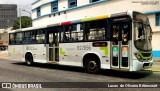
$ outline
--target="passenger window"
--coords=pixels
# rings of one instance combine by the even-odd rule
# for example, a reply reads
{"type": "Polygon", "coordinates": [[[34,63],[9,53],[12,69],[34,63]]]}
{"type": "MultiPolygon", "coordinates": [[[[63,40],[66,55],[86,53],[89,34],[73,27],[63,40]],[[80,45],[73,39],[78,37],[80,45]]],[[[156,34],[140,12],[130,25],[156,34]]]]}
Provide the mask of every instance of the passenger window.
{"type": "Polygon", "coordinates": [[[22,41],[24,37],[23,33],[15,33],[15,43],[18,44],[22,44],[22,41]]]}
{"type": "Polygon", "coordinates": [[[119,35],[118,35],[120,30],[120,26],[118,25],[114,25],[113,27],[112,25],[113,38],[113,43],[112,41],[113,45],[118,45],[119,35]]]}
{"type": "Polygon", "coordinates": [[[129,36],[129,28],[128,23],[127,25],[123,25],[122,28],[122,43],[123,45],[127,45],[128,44],[129,36]]]}
{"type": "Polygon", "coordinates": [[[62,31],[61,36],[61,41],[64,42],[71,42],[82,41],[83,39],[83,25],[81,24],[76,24],[74,25],[65,26],[64,29],[64,34],[62,31]]]}
{"type": "Polygon", "coordinates": [[[13,39],[15,39],[15,35],[14,34],[10,34],[9,37],[9,44],[12,44],[10,45],[15,44],[15,40],[13,39]]]}
{"type": "Polygon", "coordinates": [[[25,32],[25,38],[23,42],[26,44],[30,44],[31,42],[31,32],[25,32]]]}
{"type": "Polygon", "coordinates": [[[39,43],[44,43],[45,41],[45,35],[44,30],[37,30],[36,33],[36,42],[39,43]]]}
{"type": "Polygon", "coordinates": [[[69,42],[71,37],[71,33],[70,32],[72,27],[70,26],[65,26],[65,30],[63,38],[63,42],[69,42]]]}
{"type": "Polygon", "coordinates": [[[71,41],[82,41],[83,39],[83,30],[82,26],[83,28],[82,24],[75,24],[77,25],[73,25],[73,27],[71,31],[71,41]]]}
{"type": "Polygon", "coordinates": [[[103,20],[99,21],[89,22],[85,24],[86,28],[84,29],[86,29],[85,34],[85,40],[102,40],[106,39],[105,36],[105,32],[107,24],[106,25],[106,20],[103,20]]]}

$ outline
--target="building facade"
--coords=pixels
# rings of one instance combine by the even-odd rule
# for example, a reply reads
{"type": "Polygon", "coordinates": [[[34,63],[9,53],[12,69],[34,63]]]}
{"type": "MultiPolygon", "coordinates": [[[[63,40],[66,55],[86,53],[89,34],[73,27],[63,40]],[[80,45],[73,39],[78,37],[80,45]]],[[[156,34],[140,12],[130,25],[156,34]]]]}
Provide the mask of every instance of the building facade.
{"type": "Polygon", "coordinates": [[[12,27],[14,21],[17,17],[17,5],[11,4],[0,4],[0,29],[6,29],[10,27],[12,27]]]}
{"type": "Polygon", "coordinates": [[[48,25],[62,22],[75,20],[87,18],[112,13],[121,11],[134,10],[141,12],[145,14],[149,17],[150,22],[153,32],[153,43],[152,41],[153,49],[153,56],[157,58],[159,57],[160,59],[160,42],[156,40],[160,39],[160,1],[156,0],[113,0],[38,0],[32,4],[32,20],[33,26],[37,26],[48,25]]]}
{"type": "Polygon", "coordinates": [[[7,49],[8,45],[8,41],[9,37],[7,31],[4,29],[0,29],[0,51],[3,50],[7,49]]]}

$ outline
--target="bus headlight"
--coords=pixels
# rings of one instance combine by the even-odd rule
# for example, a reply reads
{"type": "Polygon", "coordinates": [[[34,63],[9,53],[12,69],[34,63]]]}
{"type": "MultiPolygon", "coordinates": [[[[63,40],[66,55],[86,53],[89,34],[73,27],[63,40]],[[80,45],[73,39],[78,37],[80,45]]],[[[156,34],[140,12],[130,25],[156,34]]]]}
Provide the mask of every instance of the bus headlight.
{"type": "Polygon", "coordinates": [[[137,61],[141,61],[142,63],[142,60],[139,54],[137,53],[135,53],[135,57],[139,60],[137,61]]]}

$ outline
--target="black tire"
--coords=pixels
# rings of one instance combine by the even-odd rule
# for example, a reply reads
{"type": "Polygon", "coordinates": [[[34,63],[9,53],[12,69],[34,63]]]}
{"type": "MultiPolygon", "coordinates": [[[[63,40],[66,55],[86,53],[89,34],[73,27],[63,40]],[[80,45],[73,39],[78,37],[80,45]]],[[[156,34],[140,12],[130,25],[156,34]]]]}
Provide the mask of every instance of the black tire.
{"type": "Polygon", "coordinates": [[[31,54],[27,54],[25,58],[25,61],[28,66],[32,65],[33,63],[33,56],[31,54]]]}
{"type": "Polygon", "coordinates": [[[100,69],[100,65],[99,60],[98,58],[86,58],[85,61],[85,70],[89,73],[93,74],[98,73],[100,69]]]}

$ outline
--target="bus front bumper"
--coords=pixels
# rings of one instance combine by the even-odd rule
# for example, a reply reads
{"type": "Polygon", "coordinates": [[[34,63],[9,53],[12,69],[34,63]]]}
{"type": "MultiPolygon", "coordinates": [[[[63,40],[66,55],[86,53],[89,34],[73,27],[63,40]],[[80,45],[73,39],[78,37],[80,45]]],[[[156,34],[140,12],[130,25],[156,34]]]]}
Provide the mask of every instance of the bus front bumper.
{"type": "Polygon", "coordinates": [[[153,61],[153,60],[148,61],[150,62],[141,62],[137,60],[133,60],[133,64],[130,69],[130,71],[138,71],[152,67],[153,61]]]}

